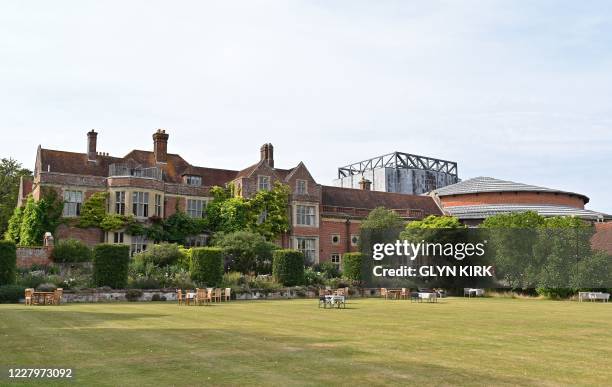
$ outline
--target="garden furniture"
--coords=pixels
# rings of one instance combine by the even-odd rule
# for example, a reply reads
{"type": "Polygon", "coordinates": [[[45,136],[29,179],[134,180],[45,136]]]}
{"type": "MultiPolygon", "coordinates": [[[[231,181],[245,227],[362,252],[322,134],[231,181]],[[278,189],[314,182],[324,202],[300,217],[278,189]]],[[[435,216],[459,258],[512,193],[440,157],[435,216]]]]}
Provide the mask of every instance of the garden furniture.
{"type": "Polygon", "coordinates": [[[410,292],[411,302],[420,302],[422,301],[420,297],[419,296],[419,292],[410,292]]]}
{"type": "MultiPolygon", "coordinates": [[[[346,303],[345,298],[344,296],[336,295],[326,295],[325,297],[324,295],[325,301],[323,304],[324,308],[325,308],[329,305],[332,309],[335,305],[338,308],[342,307],[346,308],[346,303]]],[[[319,307],[321,303],[320,301],[319,305],[319,307]]]]}
{"type": "Polygon", "coordinates": [[[418,295],[421,300],[426,300],[429,302],[437,302],[437,293],[433,292],[419,292],[418,295]]]}
{"type": "Polygon", "coordinates": [[[401,289],[400,298],[403,299],[407,299],[408,297],[408,290],[407,288],[403,288],[401,289]]]}
{"type": "Polygon", "coordinates": [[[381,288],[380,291],[380,295],[386,299],[388,298],[388,293],[386,288],[381,288]]]}
{"type": "Polygon", "coordinates": [[[594,301],[601,300],[604,302],[608,302],[610,295],[609,293],[597,292],[590,292],[588,296],[589,300],[594,301]]]}
{"type": "Polygon", "coordinates": [[[183,302],[183,297],[182,290],[181,289],[177,289],[177,297],[178,305],[181,305],[184,301],[183,302]]]}
{"type": "Polygon", "coordinates": [[[57,288],[54,292],[52,301],[54,305],[60,305],[61,299],[63,295],[63,288],[57,288]]]}
{"type": "Polygon", "coordinates": [[[196,301],[197,305],[201,305],[202,303],[206,303],[208,298],[206,289],[204,289],[196,288],[196,301]]]}
{"type": "Polygon", "coordinates": [[[214,290],[214,294],[215,302],[222,302],[223,292],[221,288],[217,288],[214,290]]]}
{"type": "Polygon", "coordinates": [[[225,288],[225,292],[224,295],[225,301],[230,301],[231,297],[231,288],[225,288]]]}
{"type": "Polygon", "coordinates": [[[32,300],[34,289],[32,288],[28,288],[26,289],[25,290],[25,305],[32,305],[32,300]]]}
{"type": "Polygon", "coordinates": [[[387,292],[388,297],[392,299],[399,299],[401,294],[401,290],[397,289],[388,289],[387,292]]]}

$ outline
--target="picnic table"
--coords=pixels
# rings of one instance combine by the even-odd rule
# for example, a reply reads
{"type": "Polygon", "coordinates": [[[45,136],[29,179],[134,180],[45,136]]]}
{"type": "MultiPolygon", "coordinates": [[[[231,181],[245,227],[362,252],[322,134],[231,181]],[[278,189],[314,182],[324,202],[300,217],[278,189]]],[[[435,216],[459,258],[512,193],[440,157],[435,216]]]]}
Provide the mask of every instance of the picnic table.
{"type": "Polygon", "coordinates": [[[437,302],[437,293],[433,292],[419,292],[418,295],[419,295],[419,299],[423,300],[427,300],[429,302],[437,302]]]}
{"type": "Polygon", "coordinates": [[[609,293],[597,292],[579,292],[579,301],[581,302],[585,299],[592,301],[601,300],[604,302],[608,302],[610,295],[609,293]]]}
{"type": "Polygon", "coordinates": [[[54,292],[53,292],[36,291],[32,293],[32,297],[35,304],[39,304],[48,305],[53,304],[53,302],[54,292]]]}
{"type": "Polygon", "coordinates": [[[322,303],[324,308],[326,308],[329,306],[332,308],[335,306],[338,308],[342,307],[346,308],[346,301],[345,296],[339,295],[326,295],[322,297],[321,297],[319,302],[319,306],[320,308],[322,303]]]}
{"type": "Polygon", "coordinates": [[[400,289],[388,289],[387,292],[390,298],[399,299],[400,299],[402,290],[400,289]]]}

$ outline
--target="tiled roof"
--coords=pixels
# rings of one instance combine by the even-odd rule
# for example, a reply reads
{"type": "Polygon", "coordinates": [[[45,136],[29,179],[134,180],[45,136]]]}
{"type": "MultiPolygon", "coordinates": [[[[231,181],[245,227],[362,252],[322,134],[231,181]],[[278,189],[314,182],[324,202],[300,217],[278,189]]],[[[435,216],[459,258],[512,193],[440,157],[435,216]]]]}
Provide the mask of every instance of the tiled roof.
{"type": "Polygon", "coordinates": [[[578,196],[584,199],[586,204],[589,199],[585,195],[548,188],[509,181],[497,179],[489,177],[476,177],[432,191],[439,196],[457,195],[487,192],[515,192],[519,191],[528,192],[541,192],[560,193],[578,196]]]}
{"type": "MultiPolygon", "coordinates": [[[[97,155],[97,162],[88,162],[86,154],[45,149],[41,149],[40,158],[42,172],[46,171],[81,175],[108,176],[110,164],[131,162],[144,167],[151,167],[156,165],[154,153],[150,151],[134,150],[122,158],[101,155],[97,155]]],[[[163,169],[164,181],[172,183],[180,183],[184,174],[193,174],[201,176],[204,186],[223,185],[235,178],[238,171],[192,166],[177,154],[168,154],[167,163],[159,166],[163,169]]]]}
{"type": "Polygon", "coordinates": [[[575,216],[585,220],[612,219],[612,216],[594,211],[566,206],[546,205],[532,205],[510,204],[498,204],[494,205],[474,205],[449,207],[445,208],[448,213],[461,219],[482,219],[496,215],[510,213],[516,213],[529,211],[533,211],[543,216],[549,217],[552,216],[575,216]]]}
{"type": "Polygon", "coordinates": [[[605,223],[599,223],[595,224],[596,232],[591,240],[591,244],[594,250],[598,250],[605,251],[612,255],[612,222],[605,223]]]}
{"type": "Polygon", "coordinates": [[[408,195],[404,194],[383,192],[377,191],[327,186],[322,186],[322,205],[327,206],[350,207],[354,208],[373,209],[380,206],[390,209],[422,209],[426,216],[431,214],[438,215],[443,214],[431,196],[408,195]]]}

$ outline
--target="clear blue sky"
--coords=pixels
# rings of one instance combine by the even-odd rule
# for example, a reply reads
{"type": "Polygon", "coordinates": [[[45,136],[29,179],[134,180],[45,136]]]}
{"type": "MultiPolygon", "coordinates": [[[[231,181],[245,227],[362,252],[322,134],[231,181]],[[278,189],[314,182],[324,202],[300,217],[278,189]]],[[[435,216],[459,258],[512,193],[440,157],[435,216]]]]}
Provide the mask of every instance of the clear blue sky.
{"type": "Polygon", "coordinates": [[[169,151],[179,153],[194,165],[241,169],[256,160],[261,143],[273,142],[278,167],[290,167],[303,160],[320,183],[330,184],[338,166],[396,150],[458,161],[460,177],[489,176],[584,193],[592,199],[588,207],[612,214],[612,2],[606,1],[230,1],[3,1],[0,5],[0,157],[13,157],[32,168],[37,146],[84,152],[86,130],[99,129],[99,149],[121,156],[133,148],[151,149],[153,130],[165,127],[170,134],[169,151]]]}

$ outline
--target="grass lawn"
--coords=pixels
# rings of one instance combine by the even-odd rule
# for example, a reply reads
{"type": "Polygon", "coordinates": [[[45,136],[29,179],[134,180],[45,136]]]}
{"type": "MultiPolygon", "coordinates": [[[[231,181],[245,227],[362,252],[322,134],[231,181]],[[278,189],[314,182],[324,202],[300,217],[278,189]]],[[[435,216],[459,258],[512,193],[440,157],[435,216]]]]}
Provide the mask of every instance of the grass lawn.
{"type": "Polygon", "coordinates": [[[323,384],[382,385],[390,384],[413,385],[609,385],[612,380],[612,304],[544,301],[534,300],[449,298],[435,304],[388,301],[378,299],[352,300],[346,310],[318,309],[316,300],[249,301],[225,303],[208,307],[179,307],[174,303],[70,304],[58,307],[46,306],[0,305],[0,366],[73,367],[78,385],[169,385],[226,384],[319,385],[323,384]]]}

